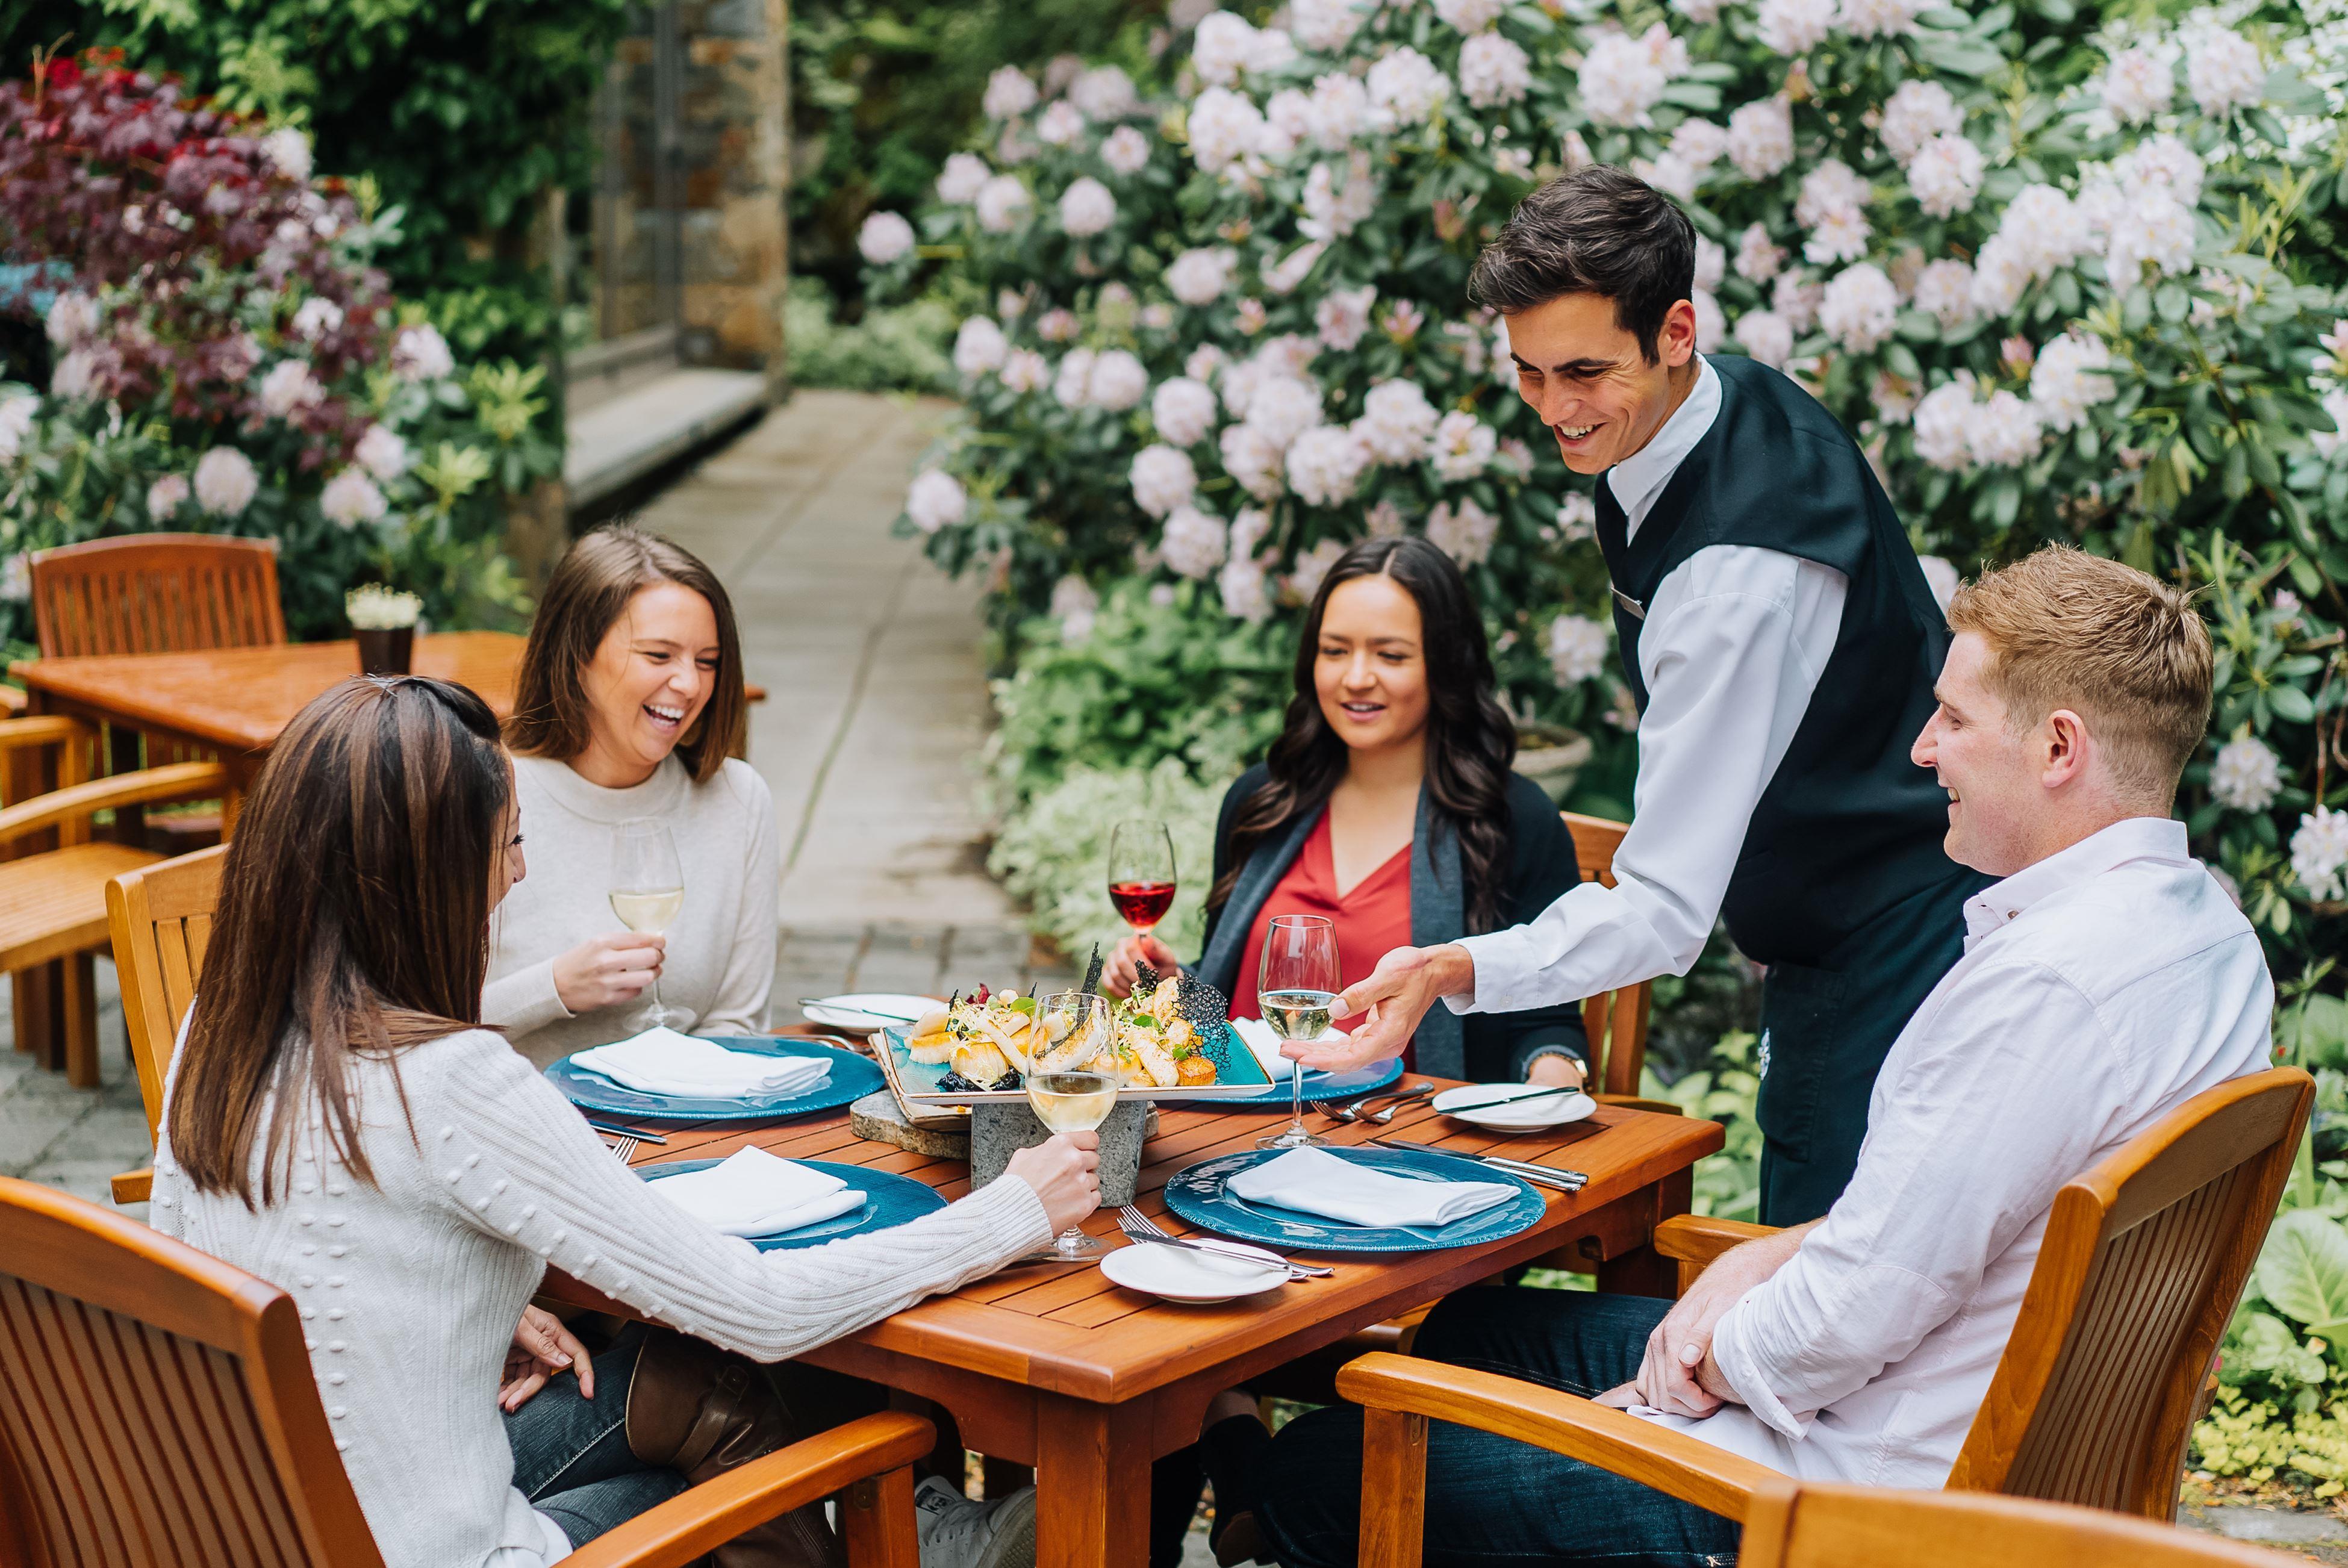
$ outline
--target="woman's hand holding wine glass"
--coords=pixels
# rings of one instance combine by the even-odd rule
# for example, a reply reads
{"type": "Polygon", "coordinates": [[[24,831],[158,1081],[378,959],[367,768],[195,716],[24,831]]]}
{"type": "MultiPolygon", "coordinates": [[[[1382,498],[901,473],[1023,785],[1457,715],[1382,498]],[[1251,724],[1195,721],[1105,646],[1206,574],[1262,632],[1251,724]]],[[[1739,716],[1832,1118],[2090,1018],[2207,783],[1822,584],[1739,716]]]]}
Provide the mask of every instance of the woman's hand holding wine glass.
{"type": "Polygon", "coordinates": [[[599,934],[554,959],[551,975],[560,1000],[573,1016],[600,1008],[633,1001],[655,982],[664,957],[665,938],[663,934],[623,932],[599,934]]]}
{"type": "MultiPolygon", "coordinates": [[[[610,906],[622,923],[639,935],[662,935],[682,910],[685,895],[683,873],[673,836],[665,821],[643,817],[620,823],[615,831],[609,895],[610,906]]],[[[693,1014],[666,1006],[660,997],[658,965],[654,966],[652,983],[653,1006],[644,1018],[644,1027],[688,1028],[694,1021],[693,1014]]]]}

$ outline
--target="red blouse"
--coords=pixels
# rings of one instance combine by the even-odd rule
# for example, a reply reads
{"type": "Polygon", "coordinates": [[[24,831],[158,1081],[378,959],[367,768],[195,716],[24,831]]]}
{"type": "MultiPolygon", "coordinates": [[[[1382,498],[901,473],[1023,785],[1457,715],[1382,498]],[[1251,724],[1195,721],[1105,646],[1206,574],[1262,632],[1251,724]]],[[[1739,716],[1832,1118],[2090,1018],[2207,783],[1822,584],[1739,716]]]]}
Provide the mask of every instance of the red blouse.
{"type": "MultiPolygon", "coordinates": [[[[1260,965],[1272,918],[1284,914],[1320,915],[1335,922],[1343,985],[1365,978],[1388,950],[1411,944],[1410,845],[1406,844],[1341,898],[1337,894],[1330,824],[1325,810],[1285,874],[1268,895],[1251,929],[1232,990],[1231,1017],[1258,1016],[1260,965]]],[[[1362,1020],[1359,1016],[1337,1022],[1336,1026],[1349,1034],[1362,1020]]]]}

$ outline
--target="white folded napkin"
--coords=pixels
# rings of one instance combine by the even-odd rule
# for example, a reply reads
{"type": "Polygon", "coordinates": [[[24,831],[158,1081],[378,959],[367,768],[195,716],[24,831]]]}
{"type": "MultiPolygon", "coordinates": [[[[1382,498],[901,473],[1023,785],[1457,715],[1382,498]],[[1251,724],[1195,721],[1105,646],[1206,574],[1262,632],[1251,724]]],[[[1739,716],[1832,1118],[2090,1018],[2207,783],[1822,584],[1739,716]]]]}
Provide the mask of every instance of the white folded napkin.
{"type": "Polygon", "coordinates": [[[575,1053],[572,1064],[640,1092],[693,1098],[726,1098],[792,1096],[814,1090],[828,1079],[832,1062],[825,1057],[773,1057],[738,1051],[664,1027],[656,1027],[628,1039],[575,1053]]]}
{"type": "Polygon", "coordinates": [[[1247,1200],[1318,1215],[1356,1225],[1381,1228],[1439,1228],[1512,1199],[1519,1190],[1511,1185],[1478,1181],[1428,1181],[1394,1175],[1346,1161],[1323,1150],[1302,1147],[1249,1169],[1228,1181],[1228,1190],[1247,1200]]]}
{"type": "MultiPolygon", "coordinates": [[[[1241,1017],[1231,1019],[1231,1026],[1256,1057],[1267,1076],[1276,1083],[1285,1083],[1298,1065],[1294,1059],[1282,1056],[1281,1048],[1283,1042],[1267,1020],[1241,1017]]],[[[1314,1038],[1321,1040],[1343,1038],[1344,1034],[1332,1026],[1314,1038]]]]}
{"type": "Polygon", "coordinates": [[[775,1236],[862,1208],[867,1197],[839,1178],[783,1159],[754,1147],[742,1149],[717,1165],[697,1171],[657,1179],[646,1183],[654,1191],[725,1234],[746,1237],[775,1236]]]}

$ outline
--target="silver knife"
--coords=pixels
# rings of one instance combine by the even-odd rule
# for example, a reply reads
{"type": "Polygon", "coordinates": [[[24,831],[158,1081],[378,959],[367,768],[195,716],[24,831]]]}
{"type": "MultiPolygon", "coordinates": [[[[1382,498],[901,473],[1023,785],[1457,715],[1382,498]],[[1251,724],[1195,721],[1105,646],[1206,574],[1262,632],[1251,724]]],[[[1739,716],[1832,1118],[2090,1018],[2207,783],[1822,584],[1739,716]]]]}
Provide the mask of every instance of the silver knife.
{"type": "Polygon", "coordinates": [[[1503,1156],[1474,1153],[1460,1150],[1442,1148],[1395,1138],[1376,1138],[1372,1142],[1386,1147],[1410,1151],[1449,1156],[1479,1162],[1534,1182],[1554,1186],[1569,1191],[1579,1191],[1588,1181],[1585,1173],[1513,1160],[1503,1156]]]}
{"type": "Polygon", "coordinates": [[[1128,1233],[1122,1233],[1129,1243],[1146,1245],[1169,1245],[1243,1262],[1257,1264],[1269,1268],[1285,1267],[1292,1278],[1319,1278],[1333,1277],[1334,1268],[1302,1264],[1274,1253],[1239,1250],[1173,1236],[1138,1236],[1128,1233]]]}

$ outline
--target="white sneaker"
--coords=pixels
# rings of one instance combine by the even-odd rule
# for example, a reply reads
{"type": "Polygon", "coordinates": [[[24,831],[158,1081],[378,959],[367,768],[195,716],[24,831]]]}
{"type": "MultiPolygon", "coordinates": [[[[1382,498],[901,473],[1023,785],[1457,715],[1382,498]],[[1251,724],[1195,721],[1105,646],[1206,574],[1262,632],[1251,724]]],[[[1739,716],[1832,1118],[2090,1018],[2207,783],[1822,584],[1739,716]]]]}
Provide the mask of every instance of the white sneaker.
{"type": "Polygon", "coordinates": [[[943,1478],[933,1476],[924,1480],[917,1489],[914,1502],[921,1568],[1032,1568],[1035,1563],[1035,1493],[1031,1485],[999,1501],[973,1501],[943,1478]]]}

